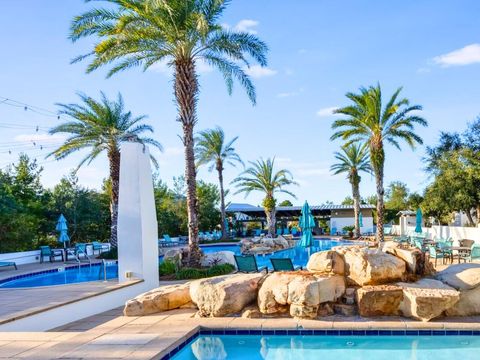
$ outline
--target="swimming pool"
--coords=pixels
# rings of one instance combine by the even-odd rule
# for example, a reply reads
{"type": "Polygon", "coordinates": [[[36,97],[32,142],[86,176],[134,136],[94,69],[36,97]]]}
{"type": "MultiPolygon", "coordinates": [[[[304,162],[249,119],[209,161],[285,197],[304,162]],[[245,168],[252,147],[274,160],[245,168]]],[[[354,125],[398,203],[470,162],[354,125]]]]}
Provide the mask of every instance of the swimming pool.
{"type": "MultiPolygon", "coordinates": [[[[46,286],[61,285],[83,282],[104,280],[104,267],[100,264],[94,264],[92,265],[84,264],[81,266],[70,266],[64,269],[63,268],[53,269],[40,272],[16,276],[0,281],[0,289],[5,288],[25,288],[46,286]]],[[[353,242],[330,239],[314,239],[314,245],[310,248],[297,247],[278,251],[272,254],[257,256],[257,263],[259,267],[268,266],[266,267],[271,268],[270,258],[291,258],[295,266],[305,266],[310,255],[316,252],[330,249],[335,246],[353,244],[353,242]]],[[[202,245],[201,248],[204,253],[209,253],[221,251],[231,251],[238,255],[241,254],[239,244],[223,244],[221,245],[202,245]]],[[[113,279],[118,277],[118,266],[114,264],[107,266],[107,279],[113,279]]],[[[159,259],[160,263],[164,257],[160,257],[159,259]]]]}
{"type": "MultiPolygon", "coordinates": [[[[407,359],[424,360],[449,360],[457,358],[464,360],[478,359],[480,348],[480,336],[417,336],[332,336],[272,335],[268,336],[262,335],[198,335],[182,348],[170,353],[168,358],[179,360],[214,359],[235,359],[264,360],[272,359],[293,360],[354,360],[358,359],[379,360],[403,360],[407,359]]],[[[282,331],[287,333],[287,329],[282,331]]]]}

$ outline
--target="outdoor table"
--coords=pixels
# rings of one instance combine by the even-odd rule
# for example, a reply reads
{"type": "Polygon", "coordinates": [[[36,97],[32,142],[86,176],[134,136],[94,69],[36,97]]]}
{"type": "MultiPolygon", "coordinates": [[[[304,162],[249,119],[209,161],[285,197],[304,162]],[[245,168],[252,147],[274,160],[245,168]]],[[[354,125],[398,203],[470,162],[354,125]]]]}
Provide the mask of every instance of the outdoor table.
{"type": "MultiPolygon", "coordinates": [[[[460,260],[461,258],[460,253],[467,253],[467,254],[471,252],[471,248],[470,247],[460,246],[454,246],[445,248],[453,251],[457,251],[458,253],[458,261],[460,264],[460,260]]],[[[452,256],[452,263],[453,261],[453,254],[452,256]]]]}

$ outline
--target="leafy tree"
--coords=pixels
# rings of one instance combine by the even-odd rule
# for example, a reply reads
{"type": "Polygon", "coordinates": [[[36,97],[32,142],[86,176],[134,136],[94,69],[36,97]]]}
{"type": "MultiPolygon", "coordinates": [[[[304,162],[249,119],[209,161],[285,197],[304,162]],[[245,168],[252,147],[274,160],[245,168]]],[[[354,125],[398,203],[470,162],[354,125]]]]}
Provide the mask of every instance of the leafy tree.
{"type": "Polygon", "coordinates": [[[360,172],[372,173],[372,170],[369,162],[367,149],[365,145],[355,144],[351,144],[341,148],[341,152],[335,152],[334,156],[338,162],[331,166],[331,170],[335,175],[340,174],[346,174],[352,188],[352,193],[354,209],[354,221],[355,237],[360,237],[360,226],[359,219],[361,198],[360,193],[359,186],[361,179],[360,172]]]}
{"type": "Polygon", "coordinates": [[[291,173],[287,170],[283,169],[275,172],[274,159],[269,159],[265,160],[262,158],[254,162],[249,162],[250,166],[231,183],[235,183],[238,190],[235,194],[244,193],[246,197],[253,191],[258,191],[264,193],[264,198],[262,203],[267,219],[267,225],[269,234],[273,237],[275,236],[276,222],[275,216],[276,210],[276,204],[275,193],[285,193],[295,198],[294,194],[283,187],[291,185],[296,185],[297,183],[293,181],[291,173]]]}
{"type": "Polygon", "coordinates": [[[354,205],[354,201],[352,197],[351,196],[347,196],[343,199],[345,200],[342,200],[341,204],[344,205],[354,205]]]}
{"type": "Polygon", "coordinates": [[[107,76],[135,66],[142,66],[144,70],[157,63],[166,61],[167,65],[173,68],[174,78],[174,90],[178,111],[178,121],[182,124],[185,153],[185,177],[187,185],[187,202],[189,231],[190,264],[198,267],[201,253],[198,246],[198,206],[196,198],[196,173],[194,153],[194,128],[197,121],[196,111],[199,89],[196,67],[202,61],[219,70],[226,82],[229,94],[231,93],[234,80],[238,80],[245,89],[251,101],[255,105],[256,97],[254,86],[241,65],[249,66],[252,60],[265,67],[267,63],[266,56],[267,46],[254,35],[250,33],[223,29],[219,19],[229,3],[227,0],[171,0],[167,1],[153,0],[104,0],[114,7],[94,8],[73,19],[70,37],[73,41],[95,35],[99,40],[90,53],[77,57],[73,62],[93,57],[87,68],[88,73],[104,65],[113,65],[107,76]]]}
{"type": "Polygon", "coordinates": [[[208,230],[216,228],[221,222],[221,213],[218,209],[220,200],[220,192],[218,186],[214,184],[203,182],[205,181],[197,181],[197,196],[199,204],[199,225],[200,229],[208,230]]]}
{"type": "Polygon", "coordinates": [[[237,162],[243,165],[243,162],[239,156],[235,151],[234,144],[238,137],[236,137],[229,141],[226,141],[224,131],[219,127],[216,128],[200,132],[196,140],[196,145],[195,152],[198,166],[210,164],[209,171],[211,171],[215,168],[218,173],[219,184],[220,188],[220,202],[222,239],[225,239],[227,234],[225,227],[226,220],[225,201],[225,193],[223,179],[223,172],[225,164],[236,166],[237,162]]]}
{"type": "Polygon", "coordinates": [[[403,140],[413,148],[417,144],[422,144],[422,139],[414,131],[414,125],[426,126],[427,122],[423,118],[411,113],[422,109],[421,105],[411,105],[408,99],[399,97],[402,88],[398,88],[386,104],[383,103],[380,85],[361,88],[358,94],[352,93],[345,94],[352,104],[334,111],[342,115],[346,118],[336,120],[331,126],[336,132],[331,136],[332,140],[340,138],[345,141],[345,146],[358,142],[367,144],[370,156],[370,161],[376,179],[377,201],[377,230],[376,237],[377,241],[384,241],[383,229],[384,221],[384,184],[383,186],[385,155],[384,143],[386,142],[400,149],[399,141],[403,140]]]}
{"type": "Polygon", "coordinates": [[[278,204],[280,205],[278,206],[283,206],[285,207],[289,206],[293,206],[292,202],[291,201],[287,199],[288,200],[284,200],[278,204]]]}
{"type": "Polygon", "coordinates": [[[130,111],[125,111],[123,99],[119,93],[116,101],[108,100],[102,92],[100,102],[83,94],[78,94],[83,104],[58,104],[61,108],[60,113],[68,116],[72,119],[55,127],[50,130],[50,134],[63,133],[71,135],[63,145],[47,156],[53,156],[58,160],[80,150],[88,149],[90,153],[79,163],[78,168],[85,164],[89,164],[102,153],[106,152],[109,161],[111,188],[111,233],[110,242],[113,247],[117,246],[118,195],[119,187],[120,151],[121,143],[129,141],[152,145],[161,150],[161,146],[155,139],[142,137],[143,132],[153,132],[152,127],[142,123],[146,116],[134,117],[130,111]]]}

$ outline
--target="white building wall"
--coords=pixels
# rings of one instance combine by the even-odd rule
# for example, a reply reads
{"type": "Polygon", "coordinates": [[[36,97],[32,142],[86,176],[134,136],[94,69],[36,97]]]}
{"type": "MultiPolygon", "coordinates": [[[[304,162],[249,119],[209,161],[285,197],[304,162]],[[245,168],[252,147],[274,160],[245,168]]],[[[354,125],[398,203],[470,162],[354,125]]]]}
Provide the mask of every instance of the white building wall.
{"type": "MultiPolygon", "coordinates": [[[[335,228],[337,229],[337,232],[341,232],[344,226],[353,226],[355,221],[354,217],[336,217],[332,216],[330,220],[330,229],[335,228]]],[[[360,230],[361,230],[361,233],[368,232],[372,231],[373,227],[373,217],[369,217],[363,216],[363,225],[360,230]]]]}
{"type": "MultiPolygon", "coordinates": [[[[458,241],[464,239],[473,240],[480,244],[480,227],[466,227],[444,226],[434,226],[429,228],[425,227],[422,228],[423,232],[428,233],[428,238],[432,239],[441,238],[446,238],[451,237],[457,243],[453,245],[458,245],[458,241]]],[[[415,226],[409,226],[406,230],[406,234],[414,233],[415,229],[415,226]]],[[[398,225],[394,225],[394,233],[400,233],[400,228],[398,225]]]]}

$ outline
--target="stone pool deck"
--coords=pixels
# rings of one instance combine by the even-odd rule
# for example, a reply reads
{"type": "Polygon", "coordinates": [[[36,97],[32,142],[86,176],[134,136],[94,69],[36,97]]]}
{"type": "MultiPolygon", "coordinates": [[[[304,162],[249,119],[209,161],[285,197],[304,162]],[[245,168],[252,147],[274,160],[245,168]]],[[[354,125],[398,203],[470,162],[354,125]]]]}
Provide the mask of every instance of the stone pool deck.
{"type": "Polygon", "coordinates": [[[116,309],[74,322],[48,332],[30,333],[15,332],[7,333],[0,333],[0,358],[19,359],[160,359],[200,329],[229,330],[243,330],[247,329],[260,330],[329,330],[335,332],[350,330],[430,330],[434,331],[453,330],[465,331],[470,330],[480,331],[480,317],[441,319],[426,323],[397,317],[379,318],[369,318],[334,316],[326,317],[321,320],[297,320],[290,318],[249,319],[237,317],[211,318],[194,318],[195,309],[181,309],[143,317],[126,317],[122,315],[122,309],[116,309]]]}

